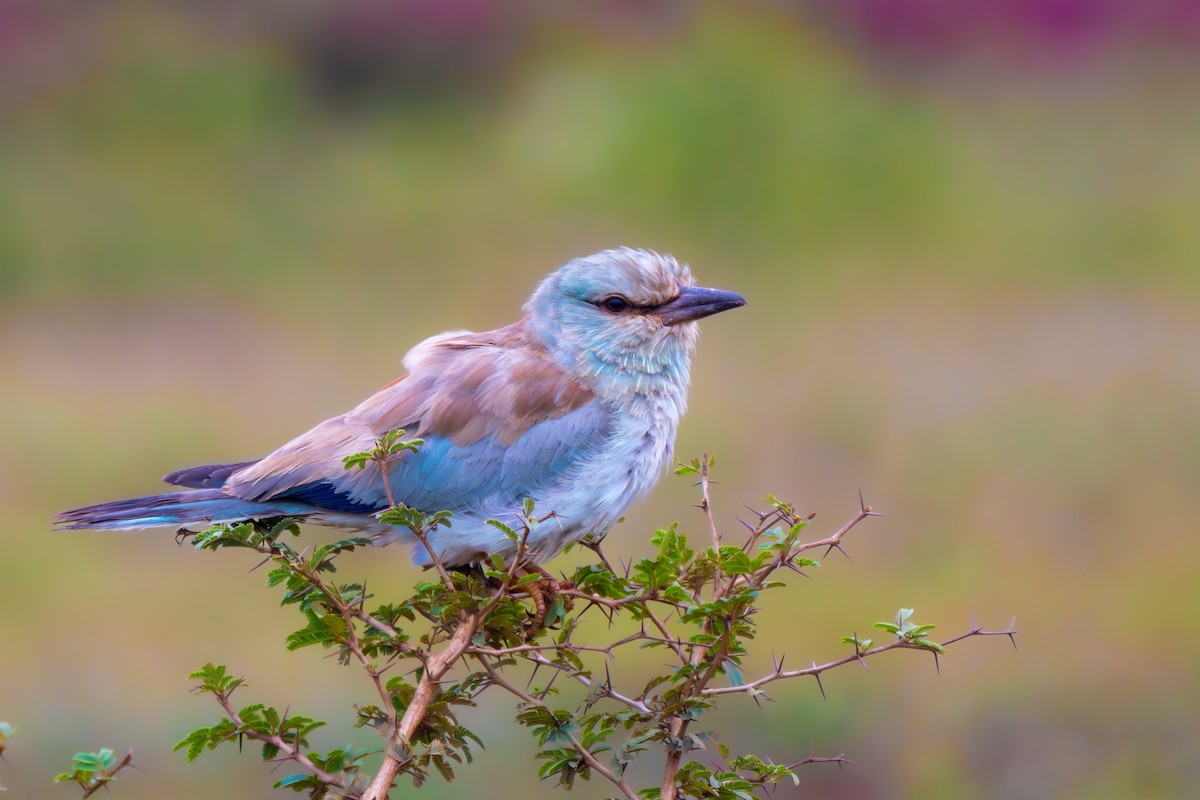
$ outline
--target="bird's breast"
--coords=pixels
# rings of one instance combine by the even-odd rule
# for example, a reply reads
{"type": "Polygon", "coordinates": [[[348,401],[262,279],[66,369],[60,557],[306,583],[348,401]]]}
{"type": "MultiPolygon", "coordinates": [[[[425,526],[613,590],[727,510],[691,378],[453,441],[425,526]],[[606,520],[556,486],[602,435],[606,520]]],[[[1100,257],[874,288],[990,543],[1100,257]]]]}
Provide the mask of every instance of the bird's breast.
{"type": "Polygon", "coordinates": [[[648,395],[613,412],[613,423],[608,439],[582,471],[579,486],[585,488],[599,527],[605,527],[621,516],[633,501],[647,493],[658,481],[672,459],[675,435],[683,408],[682,399],[676,393],[663,392],[648,395]]]}

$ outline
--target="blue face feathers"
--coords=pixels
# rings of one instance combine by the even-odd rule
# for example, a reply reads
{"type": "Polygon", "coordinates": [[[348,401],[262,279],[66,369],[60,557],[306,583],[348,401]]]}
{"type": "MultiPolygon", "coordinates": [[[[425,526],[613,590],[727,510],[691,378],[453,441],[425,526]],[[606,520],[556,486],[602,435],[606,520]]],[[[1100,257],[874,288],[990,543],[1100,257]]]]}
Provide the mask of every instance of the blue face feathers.
{"type": "Polygon", "coordinates": [[[259,461],[192,468],[166,476],[167,482],[198,489],[113,502],[63,512],[56,520],[61,529],[121,529],[164,526],[181,527],[282,515],[362,531],[381,543],[407,537],[406,532],[380,523],[374,515],[387,506],[384,478],[377,470],[344,470],[341,457],[371,448],[378,436],[397,427],[427,440],[426,446],[393,462],[385,479],[396,499],[425,511],[454,510],[453,526],[435,531],[433,545],[448,566],[464,565],[512,547],[486,520],[514,515],[525,497],[534,497],[540,510],[558,512],[557,525],[542,524],[529,541],[534,555],[545,560],[589,533],[603,534],[635,498],[649,491],[670,461],[676,427],[685,407],[690,360],[698,334],[697,319],[745,304],[735,293],[697,287],[689,268],[671,257],[622,247],[571,261],[544,279],[524,307],[524,319],[485,334],[458,331],[437,335],[414,347],[405,358],[406,374],[343,415],[325,421],[259,461]]]}
{"type": "Polygon", "coordinates": [[[686,385],[690,360],[699,332],[695,319],[745,303],[740,296],[715,290],[697,290],[691,270],[673,258],[645,251],[622,248],[576,259],[545,278],[524,308],[530,325],[554,351],[564,367],[590,380],[602,394],[617,397],[642,390],[649,378],[660,376],[686,385]],[[713,293],[710,306],[680,307],[690,298],[705,292],[713,293]]]}

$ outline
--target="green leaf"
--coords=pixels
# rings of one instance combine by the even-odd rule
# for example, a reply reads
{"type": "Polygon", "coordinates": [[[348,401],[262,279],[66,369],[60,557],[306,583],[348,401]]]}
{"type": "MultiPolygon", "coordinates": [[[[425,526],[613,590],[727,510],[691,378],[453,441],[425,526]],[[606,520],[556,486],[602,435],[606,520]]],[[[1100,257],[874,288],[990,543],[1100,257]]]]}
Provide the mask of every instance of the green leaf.
{"type": "Polygon", "coordinates": [[[342,461],[344,469],[348,470],[352,468],[364,469],[368,463],[372,461],[371,453],[367,452],[359,452],[344,457],[342,461]]]}
{"type": "Polygon", "coordinates": [[[684,464],[680,463],[678,467],[674,470],[674,474],[679,476],[699,474],[699,462],[697,461],[693,464],[684,464]]]}
{"type": "Polygon", "coordinates": [[[228,696],[234,690],[245,683],[242,678],[236,678],[228,674],[227,668],[223,665],[216,665],[209,663],[188,675],[189,679],[201,681],[201,685],[197,687],[199,691],[206,692],[228,696]]]}
{"type": "Polygon", "coordinates": [[[496,519],[487,519],[485,523],[500,531],[508,540],[515,542],[519,541],[519,535],[513,528],[501,521],[496,519]]]}
{"type": "Polygon", "coordinates": [[[923,637],[911,639],[913,644],[936,652],[943,655],[945,652],[944,648],[939,644],[923,637]]]}
{"type": "Polygon", "coordinates": [[[78,771],[86,771],[99,772],[111,768],[115,763],[112,750],[107,747],[95,753],[76,753],[73,759],[73,767],[78,771]]]}
{"type": "Polygon", "coordinates": [[[860,638],[856,636],[844,636],[841,640],[842,643],[847,643],[855,645],[858,651],[865,651],[870,649],[873,645],[873,640],[869,638],[860,638]]]}

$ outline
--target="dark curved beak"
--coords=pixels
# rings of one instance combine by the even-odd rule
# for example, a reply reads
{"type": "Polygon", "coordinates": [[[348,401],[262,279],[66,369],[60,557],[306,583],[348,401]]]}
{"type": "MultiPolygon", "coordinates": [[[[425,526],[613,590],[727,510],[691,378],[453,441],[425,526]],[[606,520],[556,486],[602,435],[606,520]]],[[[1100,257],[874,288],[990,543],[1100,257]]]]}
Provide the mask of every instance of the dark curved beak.
{"type": "Polygon", "coordinates": [[[745,305],[747,300],[734,293],[721,290],[698,287],[684,287],[676,298],[657,307],[654,311],[666,325],[675,325],[686,321],[697,320],[727,310],[745,305]]]}

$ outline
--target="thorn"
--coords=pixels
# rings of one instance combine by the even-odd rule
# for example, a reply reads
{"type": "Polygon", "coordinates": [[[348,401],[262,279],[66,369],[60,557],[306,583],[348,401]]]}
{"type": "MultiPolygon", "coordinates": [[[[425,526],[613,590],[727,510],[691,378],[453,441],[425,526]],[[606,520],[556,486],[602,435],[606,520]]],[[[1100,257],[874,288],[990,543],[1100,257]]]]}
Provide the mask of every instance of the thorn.
{"type": "Polygon", "coordinates": [[[824,557],[828,557],[829,553],[834,549],[836,549],[845,557],[850,561],[853,562],[853,560],[839,542],[835,542],[829,546],[824,557]]]}
{"type": "Polygon", "coordinates": [[[735,516],[735,519],[744,526],[752,533],[756,532],[755,531],[755,527],[743,520],[739,517],[735,516]]]}
{"type": "Polygon", "coordinates": [[[940,676],[940,665],[939,654],[934,650],[929,651],[933,654],[935,665],[935,669],[940,676]]]}
{"type": "Polygon", "coordinates": [[[768,515],[768,513],[760,511],[752,507],[747,504],[743,503],[742,505],[752,513],[759,518],[761,524],[765,520],[768,515]]]}
{"type": "MultiPolygon", "coordinates": [[[[823,700],[828,700],[820,677],[820,672],[813,673],[815,678],[822,695],[823,700]]],[[[815,661],[813,661],[812,666],[815,670],[816,666],[815,661]]]]}
{"type": "Polygon", "coordinates": [[[865,516],[872,517],[870,516],[880,517],[885,516],[883,513],[874,511],[871,506],[866,504],[864,499],[862,489],[859,490],[860,508],[860,512],[865,516]]]}
{"type": "Polygon", "coordinates": [[[561,670],[555,670],[552,675],[546,686],[538,697],[539,700],[544,701],[558,676],[561,674],[561,670]]]}
{"type": "Polygon", "coordinates": [[[810,578],[811,576],[804,572],[792,562],[789,561],[784,563],[785,567],[795,572],[801,576],[806,578],[810,578]]]}
{"type": "Polygon", "coordinates": [[[862,666],[864,670],[869,671],[866,663],[862,656],[862,652],[859,645],[860,638],[857,635],[857,630],[852,633],[854,640],[855,656],[857,660],[862,666]]]}

